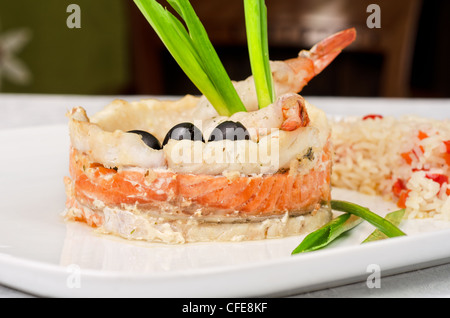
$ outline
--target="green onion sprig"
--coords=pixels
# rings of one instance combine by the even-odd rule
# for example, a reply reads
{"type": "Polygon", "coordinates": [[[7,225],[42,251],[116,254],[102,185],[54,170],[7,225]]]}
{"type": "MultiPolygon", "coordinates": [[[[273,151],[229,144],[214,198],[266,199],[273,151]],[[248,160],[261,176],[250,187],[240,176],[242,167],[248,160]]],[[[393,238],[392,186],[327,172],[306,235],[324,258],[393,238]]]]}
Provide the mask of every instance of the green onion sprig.
{"type": "Polygon", "coordinates": [[[271,104],[275,101],[275,93],[269,59],[267,24],[267,8],[265,5],[264,0],[244,0],[244,5],[246,29],[249,55],[252,72],[256,90],[259,108],[265,107],[271,104]]]}
{"type": "Polygon", "coordinates": [[[320,249],[328,245],[333,241],[344,233],[350,230],[360,224],[363,220],[359,217],[346,213],[337,217],[322,227],[306,236],[302,242],[292,251],[292,254],[296,254],[301,253],[308,252],[320,249]]]}
{"type": "Polygon", "coordinates": [[[186,25],[186,27],[173,14],[163,7],[156,0],[134,0],[138,7],[181,68],[200,91],[209,101],[215,108],[220,115],[229,116],[233,113],[246,110],[229,77],[208,37],[206,31],[188,0],[168,0],[168,2],[180,16],[186,25]]]}
{"type": "MultiPolygon", "coordinates": [[[[405,209],[402,209],[388,213],[385,217],[386,221],[387,220],[396,226],[398,226],[402,220],[404,216],[405,212],[405,209]]],[[[366,243],[368,242],[380,240],[388,238],[389,237],[378,229],[376,229],[361,243],[366,243]]]]}
{"type": "Polygon", "coordinates": [[[388,237],[404,236],[406,234],[393,224],[387,220],[376,214],[372,212],[367,208],[361,206],[350,202],[337,200],[331,200],[331,208],[338,211],[350,213],[360,217],[372,224],[388,237]]]}
{"type": "Polygon", "coordinates": [[[383,218],[366,208],[350,202],[336,200],[332,200],[331,205],[332,209],[343,212],[345,212],[317,230],[307,235],[303,240],[291,253],[294,254],[308,252],[324,248],[344,233],[349,231],[360,224],[364,219],[378,228],[370,234],[362,243],[393,237],[407,235],[396,226],[400,224],[405,212],[404,209],[392,212],[388,214],[383,218]]]}

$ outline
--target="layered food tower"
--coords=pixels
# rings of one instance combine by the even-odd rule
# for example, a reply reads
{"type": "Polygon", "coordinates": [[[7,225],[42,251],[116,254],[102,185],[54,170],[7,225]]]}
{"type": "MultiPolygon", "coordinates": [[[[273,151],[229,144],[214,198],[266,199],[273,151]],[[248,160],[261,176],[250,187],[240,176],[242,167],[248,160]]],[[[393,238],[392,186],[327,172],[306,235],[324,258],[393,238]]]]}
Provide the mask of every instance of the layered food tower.
{"type": "Polygon", "coordinates": [[[117,100],[89,119],[82,107],[71,110],[69,127],[71,139],[70,162],[70,176],[65,179],[68,198],[66,218],[82,221],[105,232],[116,234],[126,238],[175,243],[202,241],[231,241],[281,237],[308,232],[330,221],[330,187],[331,157],[330,130],[324,113],[297,95],[281,96],[275,105],[255,112],[237,113],[229,118],[218,117],[201,120],[195,115],[199,99],[189,95],[177,101],[145,100],[131,103],[117,100]],[[234,122],[237,117],[251,137],[235,140],[226,139],[210,141],[191,139],[171,139],[160,149],[150,148],[139,134],[126,131],[145,129],[162,141],[171,128],[181,123],[202,122],[202,137],[209,139],[208,131],[224,122],[234,122]],[[283,118],[282,103],[298,104],[304,102],[299,125],[284,127],[288,119],[283,118]],[[267,130],[260,127],[264,120],[280,124],[267,130]]]}
{"type": "Polygon", "coordinates": [[[169,2],[184,20],[188,29],[169,12],[153,0],[134,0],[181,67],[204,95],[197,97],[189,95],[175,100],[150,99],[131,102],[117,100],[90,118],[82,107],[76,107],[69,112],[70,152],[70,177],[65,178],[67,198],[66,218],[87,223],[103,232],[131,239],[170,243],[213,241],[236,241],[283,237],[310,232],[331,220],[330,198],[330,182],[332,159],[331,131],[325,113],[311,104],[298,94],[309,81],[320,72],[348,45],[354,41],[356,34],[354,29],[344,30],[321,41],[308,51],[301,51],[297,57],[289,60],[269,62],[268,58],[265,22],[266,14],[263,1],[248,0],[244,1],[253,76],[239,82],[229,80],[188,0],[170,0],[169,2]]]}

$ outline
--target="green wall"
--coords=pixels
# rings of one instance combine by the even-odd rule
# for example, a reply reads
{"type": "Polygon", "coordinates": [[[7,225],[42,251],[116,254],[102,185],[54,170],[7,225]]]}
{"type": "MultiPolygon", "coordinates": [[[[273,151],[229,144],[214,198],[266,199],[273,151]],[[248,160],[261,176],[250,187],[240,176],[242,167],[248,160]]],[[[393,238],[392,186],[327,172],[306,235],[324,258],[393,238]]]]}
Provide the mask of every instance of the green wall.
{"type": "MultiPolygon", "coordinates": [[[[0,0],[0,49],[6,33],[23,28],[29,31],[30,38],[20,51],[13,55],[25,64],[31,75],[31,80],[25,84],[16,84],[2,76],[0,92],[38,93],[81,94],[111,94],[126,93],[131,81],[130,50],[131,46],[128,27],[126,0],[0,0]],[[66,12],[68,4],[79,4],[81,16],[81,29],[71,29],[67,27],[66,21],[71,13],[66,12]]],[[[0,73],[2,67],[0,53],[0,73]]]]}

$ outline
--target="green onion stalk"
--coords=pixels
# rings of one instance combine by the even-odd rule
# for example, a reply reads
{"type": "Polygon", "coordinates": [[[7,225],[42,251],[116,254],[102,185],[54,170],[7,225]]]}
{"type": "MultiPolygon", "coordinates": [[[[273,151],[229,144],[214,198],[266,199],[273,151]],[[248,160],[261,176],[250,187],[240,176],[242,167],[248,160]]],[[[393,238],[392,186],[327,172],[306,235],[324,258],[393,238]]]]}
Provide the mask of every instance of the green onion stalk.
{"type": "Polygon", "coordinates": [[[188,0],[168,0],[168,2],[176,12],[180,15],[186,26],[170,12],[164,8],[155,0],[134,0],[138,7],[164,44],[183,71],[215,108],[220,115],[229,116],[233,113],[246,110],[214,48],[211,43],[205,29],[200,21],[193,8],[188,0]]]}
{"type": "Polygon", "coordinates": [[[351,230],[356,227],[364,221],[369,222],[377,228],[361,243],[365,243],[378,240],[407,235],[397,227],[403,218],[406,209],[403,209],[389,213],[383,218],[366,208],[350,202],[337,200],[331,200],[331,208],[344,213],[335,218],[317,230],[312,232],[305,237],[302,241],[291,253],[295,254],[314,251],[326,247],[343,234],[351,230]]]}
{"type": "MultiPolygon", "coordinates": [[[[134,0],[140,10],[183,71],[199,90],[209,101],[221,116],[229,116],[237,112],[247,111],[211,42],[204,27],[195,12],[189,0],[167,0],[169,4],[181,18],[181,21],[155,0],[134,0]]],[[[267,9],[263,0],[244,0],[245,17],[250,61],[258,99],[259,107],[265,107],[274,102],[274,91],[268,53],[267,20],[267,9]]]]}
{"type": "Polygon", "coordinates": [[[244,0],[245,18],[248,48],[252,72],[256,90],[259,108],[265,107],[271,104],[275,101],[275,92],[270,64],[268,43],[267,24],[267,8],[263,0],[244,0]]]}

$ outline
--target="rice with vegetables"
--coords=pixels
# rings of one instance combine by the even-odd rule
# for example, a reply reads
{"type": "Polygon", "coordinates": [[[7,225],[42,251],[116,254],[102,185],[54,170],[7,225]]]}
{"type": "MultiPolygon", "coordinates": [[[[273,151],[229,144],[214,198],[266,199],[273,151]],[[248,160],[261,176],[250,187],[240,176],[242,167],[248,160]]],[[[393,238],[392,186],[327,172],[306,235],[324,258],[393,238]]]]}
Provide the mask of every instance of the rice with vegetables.
{"type": "Polygon", "coordinates": [[[366,194],[380,195],[387,199],[396,202],[399,207],[406,208],[406,218],[427,218],[431,217],[444,220],[450,220],[450,187],[449,183],[450,171],[450,120],[436,120],[421,118],[414,116],[406,116],[398,118],[375,115],[370,115],[363,117],[351,117],[333,120],[333,140],[335,151],[332,179],[332,186],[355,190],[366,194]]]}

